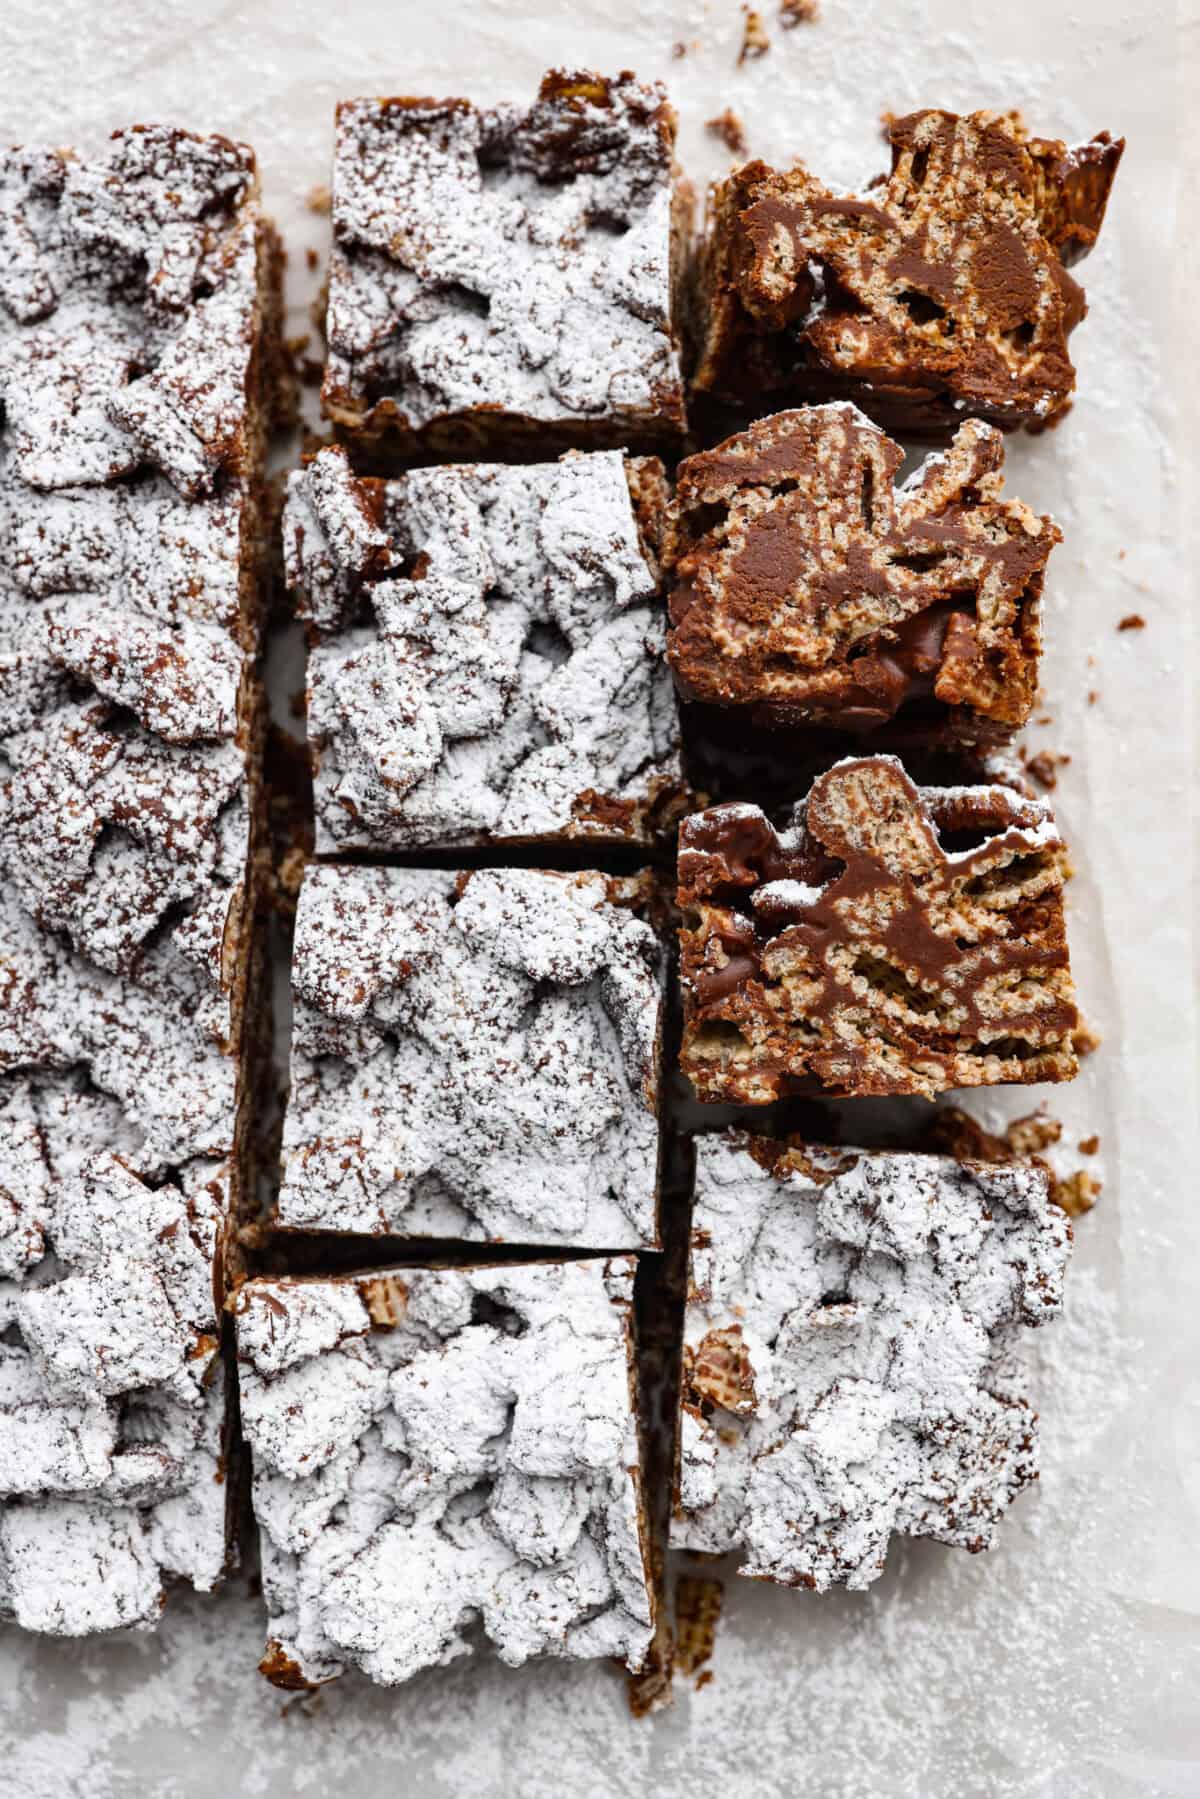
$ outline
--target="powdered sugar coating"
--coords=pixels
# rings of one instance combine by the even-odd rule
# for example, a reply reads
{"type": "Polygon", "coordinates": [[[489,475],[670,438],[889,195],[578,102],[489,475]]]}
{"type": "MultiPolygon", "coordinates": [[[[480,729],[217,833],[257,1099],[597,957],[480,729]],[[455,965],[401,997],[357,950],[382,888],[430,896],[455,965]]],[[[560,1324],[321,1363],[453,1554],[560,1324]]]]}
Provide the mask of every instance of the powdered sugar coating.
{"type": "Polygon", "coordinates": [[[318,1684],[354,1665],[376,1681],[391,1685],[471,1651],[470,1627],[480,1623],[502,1660],[516,1666],[535,1655],[619,1657],[640,1668],[652,1635],[652,1604],[641,1522],[640,1454],[631,1385],[633,1258],[471,1269],[407,1269],[330,1281],[253,1281],[236,1298],[243,1420],[254,1457],[254,1507],[263,1535],[263,1572],[271,1638],[262,1671],[283,1685],[318,1684]]]}
{"type": "Polygon", "coordinates": [[[516,869],[454,873],[309,866],[299,900],[293,968],[295,1006],[291,1092],[284,1130],[284,1169],[276,1216],[284,1226],[593,1248],[652,1247],[656,1242],[656,1110],[661,954],[654,932],[619,901],[623,884],[595,873],[568,875],[516,869]]]}
{"type": "Polygon", "coordinates": [[[552,837],[651,841],[682,786],[677,715],[663,656],[664,622],[655,604],[656,573],[642,548],[623,456],[616,452],[566,456],[556,464],[439,466],[385,482],[354,478],[342,450],[327,449],[290,478],[284,530],[288,575],[310,629],[309,740],[314,760],[317,849],[326,852],[552,837]]]}
{"type": "Polygon", "coordinates": [[[135,1135],[109,1101],[74,1074],[13,1080],[0,1089],[0,1331],[0,1612],[28,1628],[70,1636],[156,1620],[166,1577],[183,1577],[205,1591],[221,1577],[227,1558],[222,1440],[224,1401],[212,1269],[228,1205],[229,1166],[215,1159],[195,1159],[174,1179],[152,1186],[129,1165],[142,1159],[135,1135]]]}
{"type": "Polygon", "coordinates": [[[1048,1174],[1036,1164],[985,1165],[932,1156],[803,1148],[731,1134],[699,1138],[685,1345],[680,1488],[672,1541],[714,1553],[742,1551],[742,1573],[823,1591],[836,1582],[862,1589],[881,1573],[892,1533],[922,1535],[975,1551],[991,1547],[1002,1512],[1038,1472],[1036,1416],[1022,1396],[1012,1355],[1021,1325],[1039,1326],[1058,1312],[1071,1233],[1068,1218],[1050,1204],[1048,1174]]]}
{"type": "Polygon", "coordinates": [[[225,1410],[215,1275],[232,1202],[250,807],[248,798],[249,662],[256,649],[257,464],[262,443],[255,364],[265,326],[266,240],[251,152],[226,140],[149,126],[116,133],[106,154],[85,162],[63,151],[17,149],[0,154],[0,849],[0,1612],[33,1629],[72,1636],[156,1620],[169,1576],[211,1588],[226,1565],[225,1410]]]}
{"type": "Polygon", "coordinates": [[[334,242],[329,270],[328,361],[322,399],[327,417],[370,436],[390,431],[403,438],[433,426],[443,446],[493,440],[509,420],[538,423],[576,442],[679,438],[684,422],[679,353],[672,321],[673,117],[659,84],[552,72],[529,110],[513,105],[478,110],[465,100],[354,100],[338,107],[333,184],[334,242]]]}

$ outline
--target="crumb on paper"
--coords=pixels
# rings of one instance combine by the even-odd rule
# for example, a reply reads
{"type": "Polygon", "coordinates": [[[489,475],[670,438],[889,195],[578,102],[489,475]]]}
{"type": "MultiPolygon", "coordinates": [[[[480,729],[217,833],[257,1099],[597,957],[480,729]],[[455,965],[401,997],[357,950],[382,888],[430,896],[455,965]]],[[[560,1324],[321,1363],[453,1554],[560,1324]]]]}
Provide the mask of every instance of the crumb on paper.
{"type": "Polygon", "coordinates": [[[305,259],[307,268],[311,272],[316,272],[320,266],[320,259],[318,251],[314,247],[310,246],[305,250],[305,259]]]}
{"type": "Polygon", "coordinates": [[[1100,1048],[1103,1040],[1101,1035],[1085,1020],[1081,1019],[1080,1023],[1072,1036],[1072,1042],[1076,1055],[1082,1059],[1094,1053],[1100,1048]]]}
{"type": "Polygon", "coordinates": [[[683,1675],[698,1674],[711,1659],[723,1601],[723,1582],[703,1575],[681,1573],[677,1579],[675,1606],[676,1630],[676,1666],[683,1675]]]}
{"type": "Polygon", "coordinates": [[[1102,1182],[1080,1168],[1064,1179],[1055,1179],[1051,1189],[1051,1200],[1072,1219],[1085,1214],[1094,1207],[1102,1190],[1102,1182]]]}
{"type": "Polygon", "coordinates": [[[633,1717],[639,1719],[664,1709],[672,1703],[672,1666],[669,1660],[665,1663],[652,1661],[642,1672],[628,1674],[626,1685],[628,1705],[633,1717]]]}
{"type": "Polygon", "coordinates": [[[1126,614],[1119,622],[1117,629],[1121,632],[1144,629],[1146,625],[1146,619],[1139,613],[1126,614]]]}
{"type": "Polygon", "coordinates": [[[332,199],[331,190],[327,184],[317,184],[312,187],[307,194],[305,203],[309,211],[320,216],[327,216],[331,213],[332,199]]]}
{"type": "Polygon", "coordinates": [[[779,11],[779,20],[782,28],[790,30],[801,24],[809,24],[817,22],[820,17],[820,9],[819,0],[781,0],[779,11]]]}
{"type": "Polygon", "coordinates": [[[1093,689],[1088,691],[1087,698],[1087,702],[1089,706],[1094,706],[1099,699],[1100,695],[1098,690],[1093,689]]]}
{"type": "Polygon", "coordinates": [[[770,39],[760,13],[752,9],[746,8],[742,44],[738,58],[739,65],[748,60],[761,58],[770,50],[770,39]]]}
{"type": "Polygon", "coordinates": [[[1070,753],[1058,753],[1045,749],[1032,756],[1026,756],[1023,752],[1022,757],[1026,769],[1043,788],[1052,790],[1057,786],[1058,768],[1067,766],[1071,761],[1070,753]]]}
{"type": "Polygon", "coordinates": [[[1077,1146],[1080,1153],[1090,1156],[1097,1154],[1100,1144],[1100,1138],[1099,1134],[1093,1134],[1079,1141],[1077,1146]]]}
{"type": "Polygon", "coordinates": [[[706,132],[722,140],[730,151],[737,156],[745,153],[746,145],[743,124],[738,115],[727,106],[720,114],[706,121],[706,132]]]}
{"type": "Polygon", "coordinates": [[[676,41],[672,46],[671,54],[674,60],[681,60],[688,54],[688,45],[682,41],[676,41]]]}
{"type": "Polygon", "coordinates": [[[1034,1113],[1017,1119],[1008,1124],[1004,1133],[1005,1139],[1013,1153],[1020,1156],[1035,1154],[1061,1140],[1063,1132],[1062,1122],[1046,1113],[1034,1113]]]}

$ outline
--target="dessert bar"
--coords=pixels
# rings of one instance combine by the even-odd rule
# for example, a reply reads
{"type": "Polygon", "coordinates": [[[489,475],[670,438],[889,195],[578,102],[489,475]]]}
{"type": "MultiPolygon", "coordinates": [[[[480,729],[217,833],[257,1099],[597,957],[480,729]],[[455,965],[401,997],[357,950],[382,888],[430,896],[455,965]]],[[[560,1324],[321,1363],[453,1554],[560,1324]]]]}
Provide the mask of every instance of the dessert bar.
{"type": "Polygon", "coordinates": [[[537,1656],[622,1658],[634,1671],[642,1667],[654,1632],[654,1607],[642,1487],[632,1317],[633,1257],[486,1267],[403,1268],[335,1279],[251,1281],[235,1297],[243,1421],[254,1462],[253,1503],[261,1532],[270,1639],[260,1670],[278,1686],[311,1688],[353,1667],[386,1685],[471,1652],[482,1635],[510,1666],[537,1656]]]}
{"type": "Polygon", "coordinates": [[[686,819],[680,833],[679,873],[684,1019],[681,1064],[701,1100],[764,1103],[792,1093],[933,1095],[948,1088],[1071,1079],[1077,1066],[1071,1037],[1078,1023],[1063,920],[1066,853],[1048,805],[1003,785],[919,789],[892,756],[843,760],[815,780],[786,832],[778,832],[756,805],[726,804],[686,819]]]}
{"type": "Polygon", "coordinates": [[[1078,149],[1030,136],[1016,114],[925,111],[890,120],[891,171],[858,196],[834,193],[799,164],[779,172],[756,160],[739,167],[716,189],[694,275],[695,390],[753,415],[796,402],[853,399],[888,429],[941,434],[969,414],[1007,428],[1051,424],[1068,409],[1076,381],[1067,340],[1086,312],[1083,290],[1066,270],[1095,244],[1124,145],[1103,133],[1078,149]]]}
{"type": "Polygon", "coordinates": [[[293,967],[294,1013],[291,1091],[284,1125],[282,1182],[275,1216],[282,1227],[593,1249],[653,1248],[657,1241],[657,1090],[663,953],[650,924],[637,915],[652,893],[646,878],[488,868],[466,873],[312,865],[306,873],[297,911],[293,967]]]}
{"type": "Polygon", "coordinates": [[[743,1575],[823,1591],[836,1583],[861,1590],[881,1574],[892,1535],[923,1536],[974,1552],[991,1548],[1006,1507],[1039,1475],[1037,1416],[1024,1395],[1014,1351],[1024,1326],[1040,1326],[1060,1312],[1071,1223],[1050,1201],[1048,1171],[1034,1163],[982,1164],[938,1156],[836,1149],[731,1134],[699,1138],[680,1416],[679,1483],[672,1542],[707,1554],[738,1553],[743,1575]]]}
{"type": "Polygon", "coordinates": [[[342,448],[324,449],[290,479],[284,534],[289,580],[309,633],[308,714],[318,854],[525,841],[653,842],[684,810],[677,714],[665,661],[655,545],[662,529],[666,484],[660,462],[608,452],[571,454],[556,463],[425,467],[388,481],[355,477],[342,448]]]}
{"type": "Polygon", "coordinates": [[[0,541],[0,1171],[0,1257],[5,1275],[2,1434],[14,1454],[0,1456],[0,1608],[31,1628],[73,1635],[156,1618],[167,1576],[211,1587],[226,1562],[223,1375],[217,1350],[225,1252],[248,1186],[250,1012],[260,967],[250,937],[262,836],[255,759],[261,715],[255,672],[269,528],[262,473],[266,436],[284,401],[279,342],[278,245],[259,205],[252,152],[226,139],[141,126],[115,134],[106,153],[87,161],[60,150],[12,149],[0,156],[0,541]]]}
{"type": "Polygon", "coordinates": [[[674,164],[675,119],[662,86],[583,72],[551,71],[532,106],[477,108],[465,99],[358,99],[337,107],[323,412],[361,447],[381,453],[509,456],[524,449],[674,445],[685,425],[675,303],[690,231],[692,199],[674,164]]]}
{"type": "Polygon", "coordinates": [[[219,1319],[225,1244],[241,1191],[242,1092],[232,1054],[245,985],[242,971],[223,977],[219,940],[206,942],[196,914],[162,933],[131,975],[110,972],[42,932],[6,885],[0,893],[0,1439],[0,1612],[30,1629],[71,1636],[157,1619],[170,1576],[207,1589],[219,1579],[227,1561],[225,1429],[219,1319]]]}
{"type": "Polygon", "coordinates": [[[670,533],[670,661],[683,699],[738,712],[754,726],[836,732],[923,747],[986,747],[1005,743],[1028,718],[1037,689],[1044,566],[1061,532],[1018,500],[1002,498],[1003,438],[993,427],[972,420],[961,424],[947,453],[931,457],[900,487],[895,482],[904,451],[847,402],[776,414],[679,466],[670,533]]]}

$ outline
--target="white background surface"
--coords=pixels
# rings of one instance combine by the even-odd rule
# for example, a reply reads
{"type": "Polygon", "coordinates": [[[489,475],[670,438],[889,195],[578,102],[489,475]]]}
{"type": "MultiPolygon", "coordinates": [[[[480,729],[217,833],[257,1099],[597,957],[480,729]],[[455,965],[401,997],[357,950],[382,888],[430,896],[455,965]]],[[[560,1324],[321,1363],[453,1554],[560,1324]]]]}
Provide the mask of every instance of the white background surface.
{"type": "MultiPolygon", "coordinates": [[[[172,1606],[158,1635],[124,1642],[47,1643],[0,1631],[0,1792],[18,1799],[71,1796],[326,1793],[577,1799],[636,1794],[1073,1799],[1200,1795],[1200,1232],[1191,856],[1195,758],[1192,648],[1197,536],[1183,525],[1196,508],[1196,188],[1182,181],[1199,33],[1163,0],[1064,7],[1051,0],[824,0],[821,22],[784,33],[764,0],[771,54],[737,68],[741,16],[735,0],[391,0],[187,0],[0,0],[0,134],[87,145],[116,125],[150,118],[246,137],[258,150],[268,200],[290,246],[297,331],[312,289],[303,248],[325,249],[328,225],[303,203],[328,172],[334,99],[363,91],[527,97],[552,61],[664,77],[681,114],[681,157],[698,183],[728,165],[703,122],[728,104],[744,118],[751,155],[806,158],[823,177],[849,184],[884,167],[878,114],[921,106],[1020,105],[1037,131],[1076,139],[1106,126],[1130,139],[1101,248],[1082,269],[1093,311],[1073,340],[1082,396],[1060,431],[1010,445],[1010,489],[1061,520],[1067,537],[1049,566],[1047,724],[1030,729],[1029,746],[1071,752],[1055,799],[1080,871],[1071,893],[1073,948],[1084,1007],[1106,1041],[1070,1094],[1046,1093],[1071,1142],[1098,1130],[1105,1194],[1079,1226],[1066,1320],[1035,1345],[1045,1462],[1041,1489],[1017,1502],[995,1554],[975,1559],[927,1543],[897,1552],[869,1594],[814,1596],[731,1582],[710,1683],[649,1722],[628,1717],[621,1682],[603,1667],[456,1665],[389,1694],[345,1680],[314,1703],[292,1704],[255,1676],[264,1619],[244,1587],[172,1606]],[[1148,628],[1118,635],[1117,620],[1136,610],[1148,628]]],[[[1025,1112],[1043,1094],[1019,1090],[1002,1109],[1025,1112]]]]}

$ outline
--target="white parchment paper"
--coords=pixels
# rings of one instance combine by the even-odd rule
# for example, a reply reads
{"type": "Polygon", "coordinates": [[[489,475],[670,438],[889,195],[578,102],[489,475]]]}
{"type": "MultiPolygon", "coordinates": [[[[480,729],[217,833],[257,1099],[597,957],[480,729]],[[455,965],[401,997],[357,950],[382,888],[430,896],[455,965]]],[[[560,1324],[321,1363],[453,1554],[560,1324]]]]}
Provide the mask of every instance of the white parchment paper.
{"type": "Polygon", "coordinates": [[[1079,1226],[1065,1322],[1042,1333],[1033,1355],[1043,1418],[1043,1481],[1013,1509],[996,1553],[976,1559],[926,1543],[898,1552],[868,1594],[816,1597],[731,1580],[710,1682],[698,1691],[681,1682],[672,1712],[635,1723],[608,1669],[461,1663],[388,1693],[345,1680],[313,1702],[291,1703],[254,1675],[264,1617],[245,1585],[173,1604],[156,1636],[65,1645],[0,1631],[0,1792],[14,1798],[294,1793],[596,1799],[628,1795],[1009,1796],[1075,1799],[1200,1795],[1200,1205],[1197,1170],[1193,827],[1196,774],[1192,635],[1196,585],[1196,187],[1185,176],[1199,33],[1167,0],[1065,7],[1052,0],[824,0],[821,21],[785,32],[764,0],[770,54],[737,67],[743,15],[735,0],[374,0],[5,0],[0,9],[0,129],[7,140],[89,144],[116,125],[150,118],[243,136],[257,147],[267,196],[289,244],[296,332],[316,285],[303,251],[325,251],[329,225],[304,200],[327,177],[334,99],[363,91],[527,97],[548,63],[635,70],[667,80],[681,115],[681,157],[700,183],[730,160],[703,123],[729,105],[744,119],[750,155],[805,158],[825,178],[850,183],[883,167],[878,115],[922,105],[1021,107],[1037,130],[1076,139],[1106,126],[1130,139],[1101,246],[1081,270],[1093,310],[1073,340],[1081,398],[1058,432],[1010,443],[1009,487],[1065,527],[1048,581],[1046,704],[1028,747],[1070,753],[1055,799],[1079,869],[1071,891],[1072,948],[1085,1010],[1106,1041],[1070,1092],[1021,1090],[978,1108],[986,1118],[1027,1111],[1042,1097],[1067,1124],[1065,1144],[1099,1132],[1103,1200],[1079,1226]],[[1135,611],[1145,630],[1116,630],[1135,611]]]}

